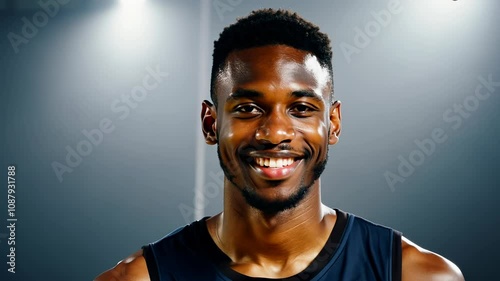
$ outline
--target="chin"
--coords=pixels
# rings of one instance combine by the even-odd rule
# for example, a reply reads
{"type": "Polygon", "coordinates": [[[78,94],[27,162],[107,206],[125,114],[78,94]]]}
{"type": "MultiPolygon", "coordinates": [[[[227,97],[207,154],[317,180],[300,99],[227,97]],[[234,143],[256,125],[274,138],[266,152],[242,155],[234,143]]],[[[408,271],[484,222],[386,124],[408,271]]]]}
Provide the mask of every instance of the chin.
{"type": "Polygon", "coordinates": [[[266,214],[271,215],[283,212],[284,211],[295,208],[307,195],[311,185],[306,186],[302,185],[297,191],[286,198],[282,199],[268,199],[263,196],[259,194],[254,190],[249,188],[243,188],[241,192],[247,203],[254,208],[266,214]]]}

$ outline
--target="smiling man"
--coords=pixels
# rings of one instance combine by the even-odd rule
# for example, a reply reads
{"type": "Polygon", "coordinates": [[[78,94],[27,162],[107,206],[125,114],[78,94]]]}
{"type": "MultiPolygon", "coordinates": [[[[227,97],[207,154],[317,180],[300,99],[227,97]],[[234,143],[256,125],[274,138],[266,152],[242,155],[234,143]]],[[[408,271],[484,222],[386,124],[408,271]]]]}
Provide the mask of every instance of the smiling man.
{"type": "Polygon", "coordinates": [[[181,228],[123,260],[115,267],[99,276],[96,280],[172,280],[201,281],[221,280],[310,280],[325,281],[348,280],[366,281],[377,280],[407,281],[418,280],[464,280],[458,268],[445,258],[421,248],[403,237],[396,231],[322,204],[320,176],[326,167],[329,146],[337,143],[341,130],[341,103],[334,98],[333,89],[332,53],[329,38],[314,25],[287,11],[269,9],[257,11],[226,28],[215,43],[212,73],[211,97],[213,102],[204,101],[202,105],[202,131],[208,144],[218,146],[218,154],[225,177],[223,212],[181,228]]]}

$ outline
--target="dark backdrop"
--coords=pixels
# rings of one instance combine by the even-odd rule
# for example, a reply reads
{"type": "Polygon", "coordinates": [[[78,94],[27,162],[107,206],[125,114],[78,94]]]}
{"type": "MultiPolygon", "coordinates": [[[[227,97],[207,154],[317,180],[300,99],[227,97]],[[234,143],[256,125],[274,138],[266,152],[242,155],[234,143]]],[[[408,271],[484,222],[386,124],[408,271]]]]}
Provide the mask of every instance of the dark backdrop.
{"type": "Polygon", "coordinates": [[[465,1],[439,0],[413,1],[241,1],[237,0],[189,1],[85,1],[77,0],[7,1],[0,1],[0,101],[1,155],[0,170],[3,180],[0,197],[0,272],[1,280],[88,280],[146,244],[197,218],[220,212],[222,204],[221,174],[214,147],[204,147],[198,117],[202,98],[208,98],[212,43],[224,26],[260,7],[289,7],[318,25],[332,37],[334,49],[335,93],[342,102],[343,126],[340,142],[331,151],[329,165],[323,177],[323,202],[402,231],[409,239],[450,259],[461,268],[467,280],[491,280],[500,256],[496,238],[500,220],[498,204],[499,121],[500,87],[488,81],[500,81],[499,26],[500,2],[492,0],[465,1]],[[16,274],[8,273],[7,170],[8,165],[16,165],[16,274]]]}

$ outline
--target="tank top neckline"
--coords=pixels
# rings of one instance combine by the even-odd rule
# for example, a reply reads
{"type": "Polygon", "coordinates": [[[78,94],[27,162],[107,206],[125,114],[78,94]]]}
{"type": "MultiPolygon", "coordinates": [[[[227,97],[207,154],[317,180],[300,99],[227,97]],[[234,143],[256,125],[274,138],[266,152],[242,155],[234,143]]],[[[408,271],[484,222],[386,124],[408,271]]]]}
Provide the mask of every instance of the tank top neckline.
{"type": "Polygon", "coordinates": [[[301,277],[305,277],[309,280],[318,274],[328,263],[335,254],[342,240],[349,214],[335,208],[337,219],[327,241],[321,250],[312,262],[302,271],[295,275],[289,277],[276,279],[272,278],[253,277],[247,276],[236,271],[230,267],[231,260],[216,244],[213,240],[208,231],[206,221],[208,217],[203,218],[200,222],[199,227],[200,227],[199,232],[204,245],[206,245],[207,255],[213,262],[217,268],[223,275],[231,280],[246,281],[274,281],[279,280],[286,281],[307,280],[301,277]]]}

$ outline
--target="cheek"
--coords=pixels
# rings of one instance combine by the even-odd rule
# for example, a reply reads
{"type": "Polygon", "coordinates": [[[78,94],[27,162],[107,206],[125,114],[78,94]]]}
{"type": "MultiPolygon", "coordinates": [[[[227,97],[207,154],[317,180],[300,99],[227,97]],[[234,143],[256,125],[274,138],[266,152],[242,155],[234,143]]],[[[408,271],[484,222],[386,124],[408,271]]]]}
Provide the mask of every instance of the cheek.
{"type": "Polygon", "coordinates": [[[221,160],[225,166],[231,173],[236,174],[240,173],[242,166],[246,160],[241,158],[240,152],[244,148],[251,142],[251,133],[249,127],[239,122],[227,122],[222,126],[220,127],[219,134],[219,148],[221,160]]]}
{"type": "Polygon", "coordinates": [[[224,150],[223,153],[227,153],[227,150],[232,148],[235,141],[234,139],[235,137],[235,132],[231,126],[225,125],[227,126],[223,126],[218,130],[218,134],[219,146],[224,150]]]}
{"type": "Polygon", "coordinates": [[[222,127],[219,131],[218,147],[219,151],[220,160],[225,167],[230,173],[234,173],[238,166],[237,160],[235,154],[236,149],[234,144],[235,142],[234,137],[234,133],[228,128],[222,127]]]}
{"type": "Polygon", "coordinates": [[[224,140],[226,142],[231,143],[237,146],[250,142],[250,140],[255,134],[257,124],[256,121],[244,120],[233,118],[229,115],[224,115],[222,119],[226,121],[218,121],[219,126],[218,131],[221,139],[219,140],[224,140]]]}
{"type": "Polygon", "coordinates": [[[328,141],[328,124],[319,120],[314,121],[305,123],[296,124],[295,126],[296,130],[304,136],[305,140],[312,143],[321,144],[328,141]]]}
{"type": "Polygon", "coordinates": [[[219,142],[222,143],[230,142],[230,141],[234,136],[235,131],[231,123],[223,120],[228,120],[226,116],[223,117],[225,118],[220,118],[220,116],[217,120],[217,125],[218,123],[217,131],[219,138],[219,142]]]}
{"type": "Polygon", "coordinates": [[[237,155],[239,149],[243,146],[248,143],[248,139],[250,134],[247,126],[242,125],[237,122],[226,122],[220,126],[218,131],[219,137],[219,145],[221,148],[221,152],[227,157],[234,157],[234,155],[237,155]]]}

